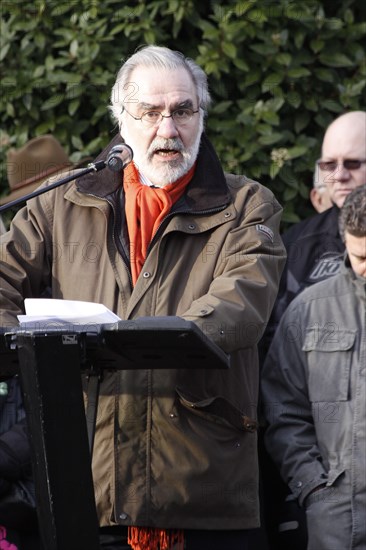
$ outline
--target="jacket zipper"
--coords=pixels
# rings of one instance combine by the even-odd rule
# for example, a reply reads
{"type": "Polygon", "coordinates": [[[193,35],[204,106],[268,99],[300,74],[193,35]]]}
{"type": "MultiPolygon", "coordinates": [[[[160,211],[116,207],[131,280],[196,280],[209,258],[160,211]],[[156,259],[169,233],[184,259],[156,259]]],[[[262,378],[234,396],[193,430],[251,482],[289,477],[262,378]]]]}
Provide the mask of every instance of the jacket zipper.
{"type": "MultiPolygon", "coordinates": [[[[92,193],[86,193],[84,194],[98,199],[105,200],[111,207],[113,215],[112,228],[113,228],[112,233],[112,238],[116,249],[119,253],[124,263],[127,270],[131,291],[133,288],[132,276],[131,272],[130,263],[126,253],[125,252],[122,243],[119,245],[116,239],[116,220],[118,219],[115,206],[111,200],[104,198],[92,193]]],[[[109,223],[107,218],[107,234],[108,232],[108,223],[109,223]]]]}

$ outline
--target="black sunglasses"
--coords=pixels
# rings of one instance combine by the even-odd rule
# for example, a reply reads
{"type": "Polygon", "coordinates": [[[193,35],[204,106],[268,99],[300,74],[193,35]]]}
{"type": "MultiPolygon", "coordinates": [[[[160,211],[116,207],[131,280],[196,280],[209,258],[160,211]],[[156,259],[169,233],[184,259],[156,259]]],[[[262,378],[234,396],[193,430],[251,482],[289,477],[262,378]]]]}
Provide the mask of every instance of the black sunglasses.
{"type": "MultiPolygon", "coordinates": [[[[351,159],[344,159],[341,163],[345,169],[352,171],[353,170],[358,170],[362,164],[366,163],[366,158],[365,160],[351,159]]],[[[317,165],[322,171],[331,172],[335,171],[339,165],[338,161],[333,160],[329,161],[322,161],[320,158],[317,162],[317,165]]]]}

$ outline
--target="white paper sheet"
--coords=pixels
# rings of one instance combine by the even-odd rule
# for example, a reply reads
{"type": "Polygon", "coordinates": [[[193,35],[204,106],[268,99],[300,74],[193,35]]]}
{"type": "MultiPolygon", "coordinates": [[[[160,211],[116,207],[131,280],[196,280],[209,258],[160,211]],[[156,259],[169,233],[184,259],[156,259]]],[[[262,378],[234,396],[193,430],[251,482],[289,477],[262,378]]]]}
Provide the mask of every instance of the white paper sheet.
{"type": "Polygon", "coordinates": [[[69,324],[73,325],[102,324],[113,323],[121,319],[102,304],[98,303],[68,300],[48,299],[24,299],[26,315],[17,315],[21,326],[26,326],[38,324],[69,324]]]}

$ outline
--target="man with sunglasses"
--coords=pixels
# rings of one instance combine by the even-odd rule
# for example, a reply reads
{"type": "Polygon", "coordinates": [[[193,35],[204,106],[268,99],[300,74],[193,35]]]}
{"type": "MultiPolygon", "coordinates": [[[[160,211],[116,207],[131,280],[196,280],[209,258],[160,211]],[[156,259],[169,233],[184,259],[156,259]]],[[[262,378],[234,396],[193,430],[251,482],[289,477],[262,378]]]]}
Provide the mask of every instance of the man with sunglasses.
{"type": "Polygon", "coordinates": [[[316,164],[318,172],[317,179],[326,185],[333,205],[330,209],[296,224],[283,234],[283,239],[288,254],[285,269],[282,275],[279,293],[272,316],[272,328],[277,325],[284,311],[294,297],[305,288],[315,283],[337,274],[340,268],[344,245],[338,231],[338,215],[346,197],[352,190],[366,182],[366,112],[360,111],[353,111],[342,115],[332,122],[325,132],[322,147],[322,155],[316,164]]]}
{"type": "Polygon", "coordinates": [[[121,172],[99,171],[28,201],[27,206],[18,213],[2,243],[0,317],[3,325],[14,325],[23,309],[23,298],[41,295],[42,287],[51,286],[53,297],[102,303],[126,321],[144,317],[180,317],[197,325],[208,338],[230,356],[230,369],[179,368],[175,363],[168,369],[138,369],[104,373],[100,388],[93,457],[96,502],[101,531],[101,548],[121,550],[203,550],[247,550],[261,547],[254,541],[259,523],[256,408],[259,380],[257,346],[276,296],[286,253],[278,233],[282,208],[268,189],[242,176],[225,174],[212,145],[203,131],[204,120],[210,101],[206,75],[196,63],[177,52],[153,45],[139,50],[122,65],[112,91],[111,109],[120,131],[97,160],[107,158],[112,148],[125,142],[134,150],[134,160],[121,172]],[[21,254],[23,242],[33,254],[21,254]]]}

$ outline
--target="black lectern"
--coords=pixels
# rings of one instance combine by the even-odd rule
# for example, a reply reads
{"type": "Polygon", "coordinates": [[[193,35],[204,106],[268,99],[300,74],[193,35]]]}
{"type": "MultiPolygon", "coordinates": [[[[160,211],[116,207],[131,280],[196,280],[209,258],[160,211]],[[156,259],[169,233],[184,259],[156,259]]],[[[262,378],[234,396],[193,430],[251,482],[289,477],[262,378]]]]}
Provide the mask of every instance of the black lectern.
{"type": "Polygon", "coordinates": [[[127,321],[96,327],[67,326],[55,328],[15,329],[4,334],[0,347],[1,360],[0,377],[20,372],[32,448],[32,460],[36,487],[37,509],[42,539],[45,550],[99,550],[98,526],[91,469],[90,450],[92,446],[93,431],[98,395],[98,380],[103,369],[130,369],[203,368],[212,369],[229,367],[229,357],[205,336],[195,324],[176,317],[156,317],[127,321]],[[84,406],[80,371],[90,375],[92,397],[89,401],[92,409],[86,412],[84,406]]]}

